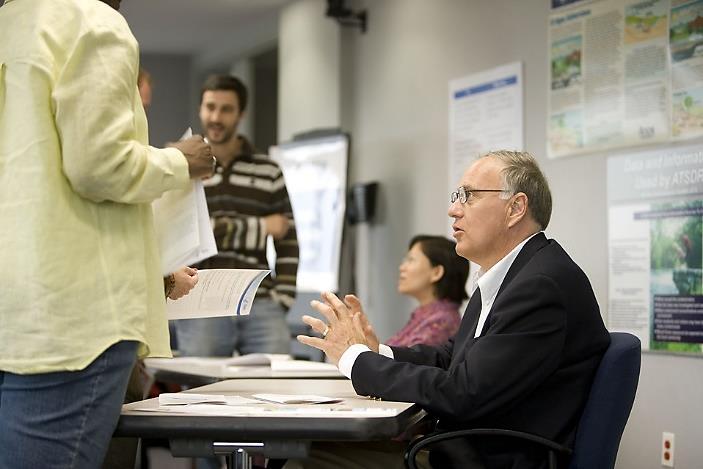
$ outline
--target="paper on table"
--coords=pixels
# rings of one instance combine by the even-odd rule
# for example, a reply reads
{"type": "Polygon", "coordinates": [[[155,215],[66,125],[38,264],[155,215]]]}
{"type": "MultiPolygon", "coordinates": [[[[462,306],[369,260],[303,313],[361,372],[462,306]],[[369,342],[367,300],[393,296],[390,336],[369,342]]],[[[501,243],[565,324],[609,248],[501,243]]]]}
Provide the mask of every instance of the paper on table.
{"type": "Polygon", "coordinates": [[[344,401],[343,399],[316,395],[299,395],[277,394],[255,394],[251,396],[258,400],[282,404],[310,404],[333,403],[344,401]]]}
{"type": "Polygon", "coordinates": [[[206,404],[239,405],[244,405],[259,404],[260,401],[235,395],[215,395],[207,394],[185,393],[163,393],[158,396],[159,406],[170,405],[183,405],[206,404]]]}
{"type": "Polygon", "coordinates": [[[240,315],[248,315],[250,311],[258,286],[265,276],[269,274],[270,270],[242,269],[206,269],[198,271],[199,280],[195,287],[185,296],[175,301],[168,299],[166,308],[168,319],[182,319],[208,317],[240,315]]]}
{"type": "Polygon", "coordinates": [[[281,417],[300,418],[360,418],[389,417],[398,415],[400,409],[377,407],[351,407],[343,406],[339,407],[322,405],[318,406],[305,405],[301,406],[275,406],[262,401],[255,405],[226,405],[218,404],[166,405],[152,406],[145,404],[128,404],[130,410],[140,412],[186,414],[193,415],[232,416],[281,417]]]}
{"type": "MultiPolygon", "coordinates": [[[[191,265],[217,254],[217,249],[211,224],[202,180],[192,182],[188,189],[168,191],[152,203],[155,230],[160,248],[162,274],[165,276],[174,272],[185,265],[191,265]]],[[[184,134],[181,139],[190,137],[193,133],[189,128],[184,134]]]]}
{"type": "Polygon", "coordinates": [[[280,361],[272,361],[270,365],[272,371],[299,371],[303,372],[308,371],[337,371],[338,367],[331,363],[327,363],[302,360],[296,360],[280,361]]]}
{"type": "Polygon", "coordinates": [[[269,365],[273,366],[274,363],[285,361],[291,361],[292,357],[287,354],[250,353],[248,354],[240,355],[224,359],[223,364],[225,366],[252,366],[269,365]]]}

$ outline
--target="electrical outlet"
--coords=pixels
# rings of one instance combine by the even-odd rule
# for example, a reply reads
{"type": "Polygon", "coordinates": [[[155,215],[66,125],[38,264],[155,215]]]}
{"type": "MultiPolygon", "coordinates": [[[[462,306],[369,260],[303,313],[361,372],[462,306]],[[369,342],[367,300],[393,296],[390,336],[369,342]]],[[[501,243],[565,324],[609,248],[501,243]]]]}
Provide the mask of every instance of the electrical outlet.
{"type": "Polygon", "coordinates": [[[670,432],[663,432],[662,435],[661,458],[661,465],[667,467],[674,467],[674,451],[675,447],[674,440],[675,435],[670,432]]]}

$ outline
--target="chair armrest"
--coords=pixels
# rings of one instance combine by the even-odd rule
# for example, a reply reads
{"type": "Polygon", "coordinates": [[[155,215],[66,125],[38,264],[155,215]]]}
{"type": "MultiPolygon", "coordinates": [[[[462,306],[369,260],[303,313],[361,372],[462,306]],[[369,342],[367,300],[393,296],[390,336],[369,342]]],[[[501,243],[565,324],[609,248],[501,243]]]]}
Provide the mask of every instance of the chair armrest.
{"type": "Polygon", "coordinates": [[[486,436],[501,436],[510,437],[534,443],[545,448],[549,456],[549,464],[550,469],[556,469],[556,453],[567,455],[573,453],[571,449],[547,439],[533,434],[518,431],[503,429],[468,429],[463,430],[444,432],[435,432],[416,439],[410,442],[407,448],[404,456],[406,469],[416,469],[415,459],[418,452],[427,446],[434,444],[438,442],[461,437],[486,436]]]}

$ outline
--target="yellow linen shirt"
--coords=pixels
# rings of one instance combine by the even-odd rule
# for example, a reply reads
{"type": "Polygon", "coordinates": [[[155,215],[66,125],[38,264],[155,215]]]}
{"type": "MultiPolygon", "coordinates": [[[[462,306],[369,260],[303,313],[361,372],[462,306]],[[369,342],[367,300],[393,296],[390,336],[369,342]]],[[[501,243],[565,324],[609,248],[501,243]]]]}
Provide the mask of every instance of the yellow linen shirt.
{"type": "Polygon", "coordinates": [[[0,10],[0,266],[5,273],[0,280],[0,370],[24,374],[83,369],[112,344],[122,340],[141,341],[140,355],[170,356],[163,287],[150,203],[166,190],[186,188],[189,183],[187,161],[179,150],[148,147],[147,123],[137,90],[138,45],[122,15],[98,0],[7,0],[0,10]]]}

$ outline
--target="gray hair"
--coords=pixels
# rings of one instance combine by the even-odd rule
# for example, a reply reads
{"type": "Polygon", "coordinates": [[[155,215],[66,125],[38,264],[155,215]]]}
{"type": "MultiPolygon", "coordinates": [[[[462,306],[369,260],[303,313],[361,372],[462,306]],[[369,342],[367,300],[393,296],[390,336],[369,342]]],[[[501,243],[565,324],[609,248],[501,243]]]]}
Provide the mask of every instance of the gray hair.
{"type": "Polygon", "coordinates": [[[534,221],[540,225],[541,231],[546,228],[550,220],[552,208],[552,199],[548,183],[535,158],[529,152],[498,150],[489,152],[479,157],[492,157],[503,163],[504,167],[501,172],[505,189],[513,194],[521,192],[527,196],[529,212],[534,221]]]}

